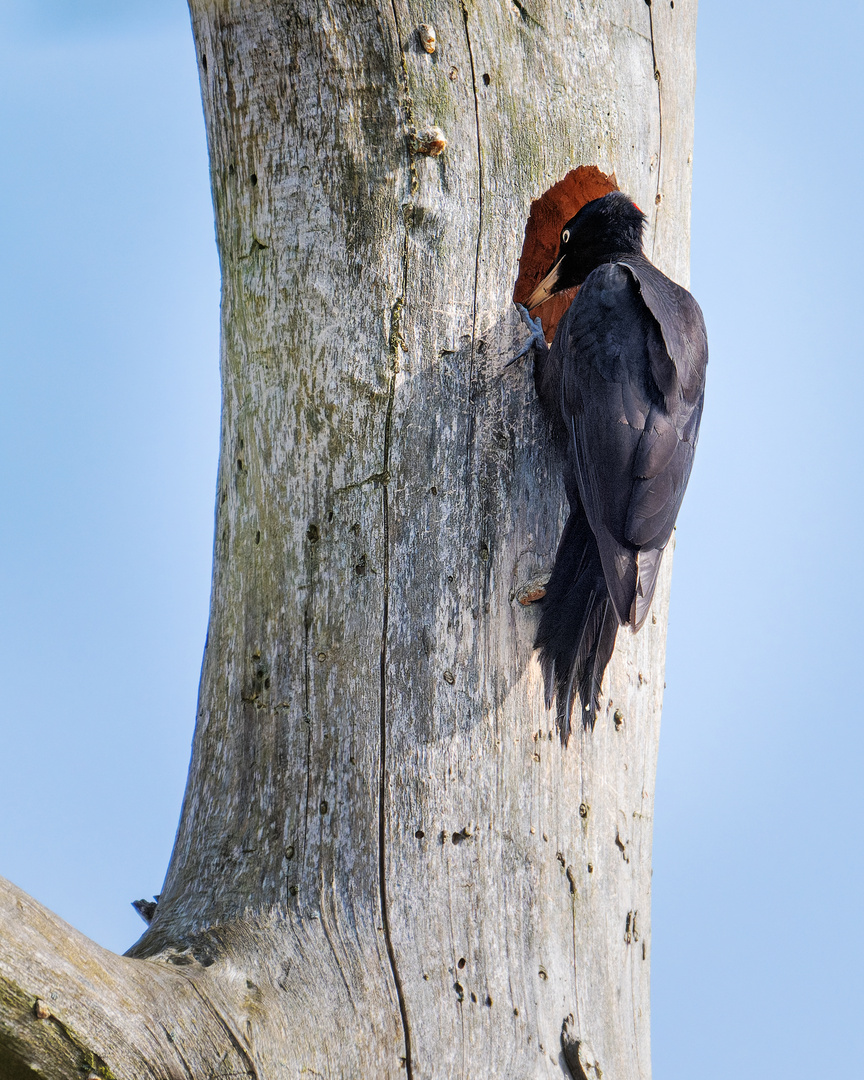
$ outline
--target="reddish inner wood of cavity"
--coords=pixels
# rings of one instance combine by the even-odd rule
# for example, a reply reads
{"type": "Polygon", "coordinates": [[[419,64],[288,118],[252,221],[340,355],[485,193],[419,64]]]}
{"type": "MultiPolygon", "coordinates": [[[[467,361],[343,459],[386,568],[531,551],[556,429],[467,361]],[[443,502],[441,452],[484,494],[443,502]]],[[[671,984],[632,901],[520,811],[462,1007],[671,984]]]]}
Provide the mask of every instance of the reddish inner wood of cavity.
{"type": "MultiPolygon", "coordinates": [[[[523,303],[553,266],[560,246],[560,235],[564,225],[587,203],[619,188],[614,174],[606,175],[594,166],[580,166],[572,171],[531,204],[513,297],[515,303],[523,303]]],[[[579,290],[574,288],[553,296],[538,308],[547,341],[551,342],[559,321],[579,290]]]]}

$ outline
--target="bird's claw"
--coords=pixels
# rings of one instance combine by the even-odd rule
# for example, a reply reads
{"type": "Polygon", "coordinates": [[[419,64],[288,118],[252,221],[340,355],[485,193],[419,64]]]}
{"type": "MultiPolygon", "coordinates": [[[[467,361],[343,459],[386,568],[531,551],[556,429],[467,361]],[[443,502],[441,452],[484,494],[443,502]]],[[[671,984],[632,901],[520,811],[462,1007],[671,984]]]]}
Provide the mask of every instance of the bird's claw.
{"type": "Polygon", "coordinates": [[[533,349],[544,355],[548,350],[540,317],[533,320],[524,305],[517,303],[515,305],[523,322],[530,332],[530,336],[526,341],[520,351],[505,364],[505,370],[529,353],[533,349]]]}
{"type": "Polygon", "coordinates": [[[528,310],[524,305],[517,303],[515,305],[523,322],[531,332],[533,337],[540,337],[544,340],[541,320],[539,316],[535,319],[532,319],[528,310]]]}

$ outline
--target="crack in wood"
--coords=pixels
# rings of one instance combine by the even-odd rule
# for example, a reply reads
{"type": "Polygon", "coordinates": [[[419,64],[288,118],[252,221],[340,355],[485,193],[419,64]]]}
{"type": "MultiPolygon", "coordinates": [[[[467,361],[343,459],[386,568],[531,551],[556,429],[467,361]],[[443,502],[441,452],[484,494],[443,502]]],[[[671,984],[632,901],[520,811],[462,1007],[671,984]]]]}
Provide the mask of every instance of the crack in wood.
{"type": "MultiPolygon", "coordinates": [[[[386,870],[387,705],[387,652],[389,628],[390,535],[389,527],[390,503],[388,483],[381,483],[381,499],[383,524],[382,583],[382,618],[380,660],[380,726],[378,816],[378,871],[381,914],[386,950],[397,997],[405,1049],[404,1064],[407,1080],[413,1080],[411,1037],[403,985],[398,968],[390,925],[386,870]]],[[[401,263],[402,274],[401,291],[392,308],[387,347],[389,374],[383,445],[383,459],[379,475],[389,478],[393,418],[400,349],[404,343],[401,331],[401,315],[408,286],[410,217],[403,214],[403,233],[401,263]]],[[[391,1],[405,94],[409,126],[414,127],[406,58],[402,46],[403,37],[395,1],[391,1]]],[[[406,145],[410,193],[416,190],[417,180],[408,137],[406,145]]]]}
{"type": "Polygon", "coordinates": [[[189,1080],[195,1080],[195,1075],[187,1059],[180,1049],[175,1043],[174,1037],[164,1023],[160,1019],[159,1026],[165,1034],[167,1040],[171,1045],[179,1060],[189,1080]]]}
{"type": "Polygon", "coordinates": [[[75,1050],[79,1058],[79,1070],[83,1072],[85,1067],[99,1077],[114,1077],[104,1059],[79,1039],[70,1027],[55,1015],[51,1014],[46,1019],[47,1026],[52,1029],[75,1050]]]}
{"type": "MultiPolygon", "coordinates": [[[[304,703],[303,716],[306,727],[306,780],[304,814],[303,859],[305,860],[308,848],[308,825],[311,779],[311,745],[312,731],[310,707],[310,634],[312,619],[309,606],[304,609],[304,647],[303,654],[304,676],[304,703]]],[[[309,582],[310,602],[313,588],[313,570],[310,563],[309,570],[309,582]]]]}
{"type": "Polygon", "coordinates": [[[334,495],[342,494],[359,489],[369,484],[378,485],[386,485],[390,479],[390,473],[386,469],[381,471],[371,474],[363,479],[338,488],[334,489],[334,495]]]}
{"type": "Polygon", "coordinates": [[[478,219],[472,306],[472,323],[468,386],[469,402],[468,436],[467,445],[468,449],[467,458],[470,464],[474,437],[475,419],[474,396],[474,380],[477,345],[476,334],[478,307],[477,300],[478,293],[480,253],[483,224],[483,163],[479,106],[474,58],[468,23],[468,10],[464,0],[460,0],[470,65],[475,114],[478,174],[478,219]]]}
{"type": "Polygon", "coordinates": [[[242,1061],[247,1071],[238,1075],[261,1080],[256,1065],[251,1055],[243,1046],[240,1037],[234,1030],[230,1022],[222,1013],[209,996],[202,992],[193,979],[183,975],[185,980],[225,1033],[234,1051],[242,1061]]]}
{"type": "Polygon", "coordinates": [[[653,9],[651,0],[645,0],[649,10],[649,22],[652,57],[653,76],[657,84],[658,102],[658,127],[659,131],[658,140],[657,171],[657,189],[655,197],[655,215],[654,230],[652,238],[652,260],[656,246],[657,228],[657,219],[660,213],[661,199],[662,156],[663,138],[662,95],[661,74],[658,67],[653,22],[653,9]]]}

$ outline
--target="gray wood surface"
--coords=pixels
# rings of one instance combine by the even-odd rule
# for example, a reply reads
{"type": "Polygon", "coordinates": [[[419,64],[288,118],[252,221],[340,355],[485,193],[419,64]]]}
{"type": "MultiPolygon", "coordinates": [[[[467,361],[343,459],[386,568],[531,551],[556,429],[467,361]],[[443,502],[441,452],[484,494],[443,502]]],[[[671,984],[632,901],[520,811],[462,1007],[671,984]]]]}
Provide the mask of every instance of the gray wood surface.
{"type": "Polygon", "coordinates": [[[551,465],[528,362],[503,370],[524,332],[510,301],[530,202],[577,165],[598,165],[649,214],[646,251],[674,280],[687,284],[696,5],[692,0],[456,3],[395,0],[380,7],[348,1],[193,0],[192,11],[209,144],[223,287],[223,407],[211,615],[189,780],[178,837],[155,919],[128,959],[105,954],[10,886],[0,891],[0,1062],[35,1061],[45,1076],[85,1075],[68,1065],[118,1077],[567,1077],[561,1034],[564,1023],[576,1074],[628,1080],[650,1077],[649,1011],[651,831],[671,552],[644,631],[620,634],[596,728],[560,746],[531,647],[538,612],[515,601],[518,588],[550,567],[564,518],[564,490],[551,465]],[[423,133],[436,126],[447,146],[433,157],[423,133]],[[420,25],[434,29],[435,51],[424,48],[420,25]]]}

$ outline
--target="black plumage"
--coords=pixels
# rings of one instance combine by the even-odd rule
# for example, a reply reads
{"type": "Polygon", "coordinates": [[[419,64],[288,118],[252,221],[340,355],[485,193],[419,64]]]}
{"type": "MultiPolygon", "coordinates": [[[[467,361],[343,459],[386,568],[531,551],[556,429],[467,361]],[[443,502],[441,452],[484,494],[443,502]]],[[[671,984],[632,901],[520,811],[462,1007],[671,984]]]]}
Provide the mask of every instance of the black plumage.
{"type": "Polygon", "coordinates": [[[534,332],[536,386],[541,403],[552,421],[562,454],[564,479],[571,512],[562,535],[545,597],[535,645],[540,651],[549,706],[555,698],[562,739],[568,741],[573,698],[578,696],[585,725],[594,725],[603,675],[613,651],[619,624],[638,632],[649,612],[663,553],[671,535],[691,469],[703,404],[707,341],[701,310],[689,292],[662,274],[642,253],[643,214],[624,193],[615,192],[585,205],[564,227],[556,263],[525,304],[531,310],[557,291],[582,286],[560,322],[551,347],[547,349],[539,324],[524,316],[534,332]]]}

